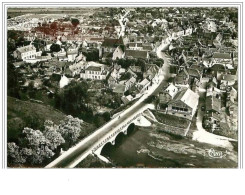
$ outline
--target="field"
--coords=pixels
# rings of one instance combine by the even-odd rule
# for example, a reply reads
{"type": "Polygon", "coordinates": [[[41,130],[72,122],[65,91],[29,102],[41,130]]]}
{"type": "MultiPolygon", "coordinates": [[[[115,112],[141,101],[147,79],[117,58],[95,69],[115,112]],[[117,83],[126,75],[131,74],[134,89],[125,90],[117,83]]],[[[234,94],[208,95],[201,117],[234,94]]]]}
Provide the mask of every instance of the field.
{"type": "Polygon", "coordinates": [[[67,14],[72,15],[77,14],[81,15],[92,14],[94,10],[94,8],[68,8],[63,7],[59,8],[8,8],[8,10],[7,15],[11,17],[16,17],[21,15],[30,14],[67,14]]]}

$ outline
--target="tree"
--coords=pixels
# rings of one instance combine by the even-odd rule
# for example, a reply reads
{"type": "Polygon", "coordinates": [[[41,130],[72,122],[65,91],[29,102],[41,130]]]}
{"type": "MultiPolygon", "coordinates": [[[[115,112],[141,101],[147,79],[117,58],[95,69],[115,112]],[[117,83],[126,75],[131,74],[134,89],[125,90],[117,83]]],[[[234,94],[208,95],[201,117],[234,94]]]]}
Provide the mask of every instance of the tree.
{"type": "Polygon", "coordinates": [[[69,147],[70,146],[75,142],[77,141],[80,135],[81,131],[81,125],[83,122],[83,121],[77,118],[74,118],[70,115],[68,115],[66,119],[62,121],[61,122],[57,131],[60,133],[65,140],[65,141],[69,143],[69,147]]]}
{"type": "Polygon", "coordinates": [[[26,156],[22,155],[22,154],[21,150],[18,145],[15,144],[17,143],[11,142],[7,144],[7,149],[8,163],[12,164],[16,164],[16,165],[25,163],[26,161],[26,156]]]}
{"type": "Polygon", "coordinates": [[[12,63],[8,63],[7,66],[7,93],[8,95],[16,98],[20,98],[19,92],[20,88],[19,89],[18,75],[13,64],[12,63]]]}
{"type": "Polygon", "coordinates": [[[59,127],[52,122],[53,121],[47,120],[44,123],[44,129],[45,127],[44,133],[43,133],[45,137],[48,141],[47,144],[48,142],[48,147],[52,150],[58,149],[57,148],[57,147],[66,142],[65,141],[64,139],[58,131],[59,127]]]}
{"type": "Polygon", "coordinates": [[[131,78],[131,73],[129,72],[127,72],[123,74],[122,75],[120,78],[120,80],[127,80],[131,78]]]}
{"type": "Polygon", "coordinates": [[[99,50],[97,49],[93,49],[91,50],[90,50],[86,52],[82,53],[86,56],[86,60],[89,61],[98,61],[99,59],[99,50]]]}
{"type": "Polygon", "coordinates": [[[25,150],[31,150],[31,154],[28,158],[28,161],[32,164],[42,164],[44,160],[51,158],[54,154],[52,150],[48,147],[50,144],[49,139],[48,141],[40,130],[34,130],[30,128],[24,128],[23,132],[24,136],[22,140],[21,139],[21,144],[26,148],[28,148],[25,150]]]}
{"type": "Polygon", "coordinates": [[[72,18],[71,21],[72,25],[75,27],[79,24],[79,20],[75,18],[72,18]]]}
{"type": "Polygon", "coordinates": [[[136,63],[136,66],[140,66],[141,67],[141,71],[144,72],[145,72],[146,68],[146,63],[144,59],[139,58],[136,63]]]}
{"type": "Polygon", "coordinates": [[[48,56],[48,53],[46,51],[42,51],[41,57],[42,56],[48,56]]]}
{"type": "Polygon", "coordinates": [[[55,96],[55,107],[61,110],[67,114],[76,117],[83,118],[81,119],[90,121],[92,116],[93,116],[92,111],[89,106],[88,87],[89,87],[87,82],[85,81],[80,82],[76,81],[72,81],[72,82],[61,90],[55,96]]]}
{"type": "Polygon", "coordinates": [[[103,116],[99,114],[96,114],[94,117],[94,123],[96,127],[99,127],[103,125],[103,123],[104,125],[106,121],[105,120],[103,116]]]}
{"type": "Polygon", "coordinates": [[[61,49],[60,45],[58,44],[53,43],[50,47],[51,52],[59,52],[61,49]]]}

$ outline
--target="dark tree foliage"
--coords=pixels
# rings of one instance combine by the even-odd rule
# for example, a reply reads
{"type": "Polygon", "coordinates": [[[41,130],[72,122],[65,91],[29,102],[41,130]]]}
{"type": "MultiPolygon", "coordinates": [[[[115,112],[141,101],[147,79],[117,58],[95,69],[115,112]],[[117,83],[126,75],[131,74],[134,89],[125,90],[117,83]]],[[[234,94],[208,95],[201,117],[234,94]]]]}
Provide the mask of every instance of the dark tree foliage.
{"type": "Polygon", "coordinates": [[[61,110],[67,114],[71,115],[74,117],[78,117],[84,120],[89,122],[93,119],[93,115],[92,110],[89,106],[88,101],[89,103],[88,90],[88,85],[86,81],[79,82],[75,81],[72,81],[71,83],[64,88],[59,91],[55,96],[55,107],[61,110]]]}
{"type": "Polygon", "coordinates": [[[20,98],[19,92],[18,75],[13,64],[12,63],[8,63],[7,70],[7,92],[8,96],[11,96],[16,98],[20,98]]]}
{"type": "Polygon", "coordinates": [[[42,51],[41,57],[42,56],[48,56],[47,52],[46,51],[42,51]]]}
{"type": "Polygon", "coordinates": [[[97,49],[92,49],[94,50],[90,50],[83,53],[86,57],[86,60],[89,61],[99,61],[99,50],[97,49]]]}
{"type": "Polygon", "coordinates": [[[60,45],[53,43],[50,48],[51,51],[54,52],[59,52],[61,49],[60,45]]]}
{"type": "Polygon", "coordinates": [[[120,80],[127,80],[131,78],[131,73],[129,72],[127,72],[123,74],[120,78],[120,80]]]}
{"type": "Polygon", "coordinates": [[[79,24],[79,20],[75,18],[72,18],[71,21],[72,25],[75,27],[79,24]]]}

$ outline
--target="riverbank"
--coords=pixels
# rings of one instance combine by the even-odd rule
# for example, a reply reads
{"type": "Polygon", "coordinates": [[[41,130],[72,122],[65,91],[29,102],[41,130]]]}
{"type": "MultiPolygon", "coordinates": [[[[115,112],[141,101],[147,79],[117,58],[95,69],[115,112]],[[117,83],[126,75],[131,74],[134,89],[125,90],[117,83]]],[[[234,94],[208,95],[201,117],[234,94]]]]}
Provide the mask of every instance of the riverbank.
{"type": "Polygon", "coordinates": [[[124,137],[114,146],[102,151],[102,154],[110,159],[115,163],[116,167],[120,167],[127,168],[125,167],[164,168],[237,168],[237,151],[233,150],[229,151],[223,148],[204,143],[200,143],[186,138],[182,138],[168,134],[163,132],[159,132],[154,125],[150,127],[139,127],[129,135],[124,137]],[[212,150],[219,152],[223,154],[222,158],[216,158],[209,154],[212,150]]]}

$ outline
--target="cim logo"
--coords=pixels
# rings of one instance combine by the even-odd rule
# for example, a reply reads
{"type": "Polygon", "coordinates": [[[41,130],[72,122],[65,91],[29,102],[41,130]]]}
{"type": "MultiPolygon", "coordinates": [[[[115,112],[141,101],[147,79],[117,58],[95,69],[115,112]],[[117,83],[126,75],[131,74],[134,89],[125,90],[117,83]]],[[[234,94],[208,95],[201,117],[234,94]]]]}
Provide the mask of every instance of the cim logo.
{"type": "Polygon", "coordinates": [[[210,149],[209,149],[207,153],[208,153],[209,157],[214,158],[222,158],[227,156],[227,151],[225,152],[220,151],[216,151],[216,150],[212,148],[210,149]]]}

